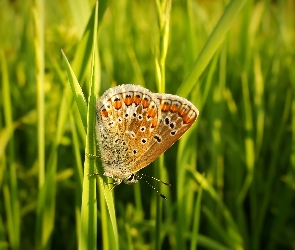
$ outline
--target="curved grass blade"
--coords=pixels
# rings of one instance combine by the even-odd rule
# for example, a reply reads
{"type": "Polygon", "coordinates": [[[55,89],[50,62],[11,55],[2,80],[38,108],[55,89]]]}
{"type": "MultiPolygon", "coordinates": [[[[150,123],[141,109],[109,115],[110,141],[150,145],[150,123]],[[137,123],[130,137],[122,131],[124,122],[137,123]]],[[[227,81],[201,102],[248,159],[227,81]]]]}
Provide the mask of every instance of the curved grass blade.
{"type": "Polygon", "coordinates": [[[193,67],[184,81],[180,86],[176,94],[185,98],[187,97],[195,85],[198,79],[208,64],[221,43],[232,24],[246,2],[246,0],[232,0],[228,5],[225,10],[223,14],[212,33],[208,39],[207,42],[198,57],[193,66],[193,67]]]}

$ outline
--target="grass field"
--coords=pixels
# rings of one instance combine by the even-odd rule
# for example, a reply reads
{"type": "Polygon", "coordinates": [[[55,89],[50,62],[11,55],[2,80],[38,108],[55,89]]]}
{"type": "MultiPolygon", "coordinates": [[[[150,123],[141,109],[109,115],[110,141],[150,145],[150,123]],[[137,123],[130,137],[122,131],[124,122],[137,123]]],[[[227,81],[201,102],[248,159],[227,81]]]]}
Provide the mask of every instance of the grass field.
{"type": "Polygon", "coordinates": [[[0,249],[240,249],[295,249],[295,18],[295,0],[237,0],[227,1],[209,0],[100,1],[97,12],[95,1],[41,1],[0,0],[0,245],[0,249]],[[100,160],[86,154],[99,154],[95,137],[95,102],[107,88],[126,83],[142,85],[154,92],[176,94],[190,100],[201,111],[198,120],[182,138],[153,163],[141,172],[172,184],[170,188],[152,179],[147,180],[169,199],[161,199],[155,191],[143,181],[133,185],[121,185],[110,191],[109,179],[102,177],[88,177],[90,173],[103,172],[100,160]]]}

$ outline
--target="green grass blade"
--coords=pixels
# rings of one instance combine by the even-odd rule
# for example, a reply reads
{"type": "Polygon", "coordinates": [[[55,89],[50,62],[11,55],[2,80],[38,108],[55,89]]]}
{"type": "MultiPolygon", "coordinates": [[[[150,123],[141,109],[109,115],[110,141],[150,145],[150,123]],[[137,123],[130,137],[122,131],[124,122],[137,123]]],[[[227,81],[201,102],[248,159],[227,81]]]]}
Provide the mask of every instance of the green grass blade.
{"type": "Polygon", "coordinates": [[[177,92],[177,94],[183,97],[187,97],[195,85],[198,79],[208,64],[221,43],[223,41],[226,34],[239,13],[246,2],[246,0],[232,0],[228,5],[225,10],[222,16],[207,41],[206,44],[199,55],[192,68],[188,75],[183,82],[177,92]]]}
{"type": "Polygon", "coordinates": [[[79,144],[77,131],[74,120],[73,116],[71,113],[70,118],[72,129],[71,129],[73,140],[73,150],[75,157],[76,161],[75,174],[76,189],[75,198],[75,211],[76,225],[77,245],[79,244],[79,240],[78,242],[80,232],[81,230],[81,211],[82,195],[83,175],[82,168],[83,170],[83,165],[81,161],[81,156],[79,150],[79,144]]]}
{"type": "Polygon", "coordinates": [[[44,138],[45,134],[45,110],[44,108],[45,104],[44,81],[44,70],[45,68],[44,57],[44,1],[43,0],[35,0],[33,8],[33,18],[35,26],[35,52],[36,74],[37,101],[37,129],[38,137],[37,135],[38,145],[38,154],[39,176],[39,189],[44,185],[45,175],[45,142],[44,138]]]}
{"type": "Polygon", "coordinates": [[[226,250],[231,250],[234,248],[227,247],[212,239],[208,237],[203,235],[199,235],[199,240],[200,246],[202,246],[206,248],[207,249],[226,250]]]}
{"type": "MultiPolygon", "coordinates": [[[[102,227],[103,237],[105,238],[104,249],[108,249],[107,241],[111,249],[119,249],[119,238],[118,234],[117,221],[115,211],[114,200],[112,192],[109,187],[105,185],[106,179],[99,178],[99,188],[101,200],[101,208],[105,207],[105,203],[108,209],[108,213],[102,209],[101,213],[102,219],[103,217],[102,223],[102,227]],[[112,231],[113,235],[110,235],[109,231],[104,229],[110,227],[107,219],[109,215],[112,227],[111,233],[112,231]],[[104,201],[103,199],[104,196],[104,201]]],[[[97,38],[98,36],[95,32],[94,39],[94,53],[94,67],[93,66],[94,71],[93,84],[97,83],[96,84],[94,90],[95,96],[96,98],[94,103],[96,106],[97,94],[99,91],[99,87],[98,83],[100,83],[101,76],[100,61],[98,54],[96,51],[97,38]]],[[[94,27],[96,31],[100,22],[99,21],[103,12],[99,10],[97,18],[97,25],[94,27]]],[[[106,3],[100,3],[100,8],[98,8],[104,10],[105,6],[101,5],[106,3]]]]}
{"type": "Polygon", "coordinates": [[[248,80],[245,73],[242,76],[243,91],[244,95],[245,111],[245,125],[246,135],[247,135],[245,139],[245,151],[246,149],[245,155],[247,170],[248,170],[246,179],[240,193],[238,200],[239,203],[242,203],[249,188],[253,179],[253,173],[255,158],[254,140],[253,127],[253,121],[251,109],[251,104],[249,95],[249,91],[248,80]]]}
{"type": "Polygon", "coordinates": [[[50,240],[54,228],[55,208],[55,204],[56,184],[55,179],[57,160],[56,149],[53,145],[49,159],[46,165],[48,170],[46,172],[44,185],[40,190],[38,196],[37,213],[36,240],[36,244],[39,249],[46,249],[50,247],[50,240]]]}
{"type": "Polygon", "coordinates": [[[44,185],[40,190],[38,196],[37,212],[36,241],[36,245],[41,249],[45,249],[50,247],[51,242],[50,242],[53,230],[54,230],[54,224],[56,201],[56,182],[55,178],[57,170],[57,151],[63,134],[67,116],[66,113],[68,104],[66,99],[68,95],[64,94],[61,104],[58,118],[57,122],[56,135],[50,149],[49,154],[48,160],[46,163],[47,170],[46,172],[44,185]]]}
{"type": "Polygon", "coordinates": [[[176,240],[177,248],[181,249],[185,247],[185,232],[189,231],[190,223],[192,218],[192,214],[188,212],[190,202],[193,202],[192,198],[193,194],[192,190],[187,179],[187,169],[191,169],[195,166],[197,157],[196,153],[196,143],[193,135],[196,131],[194,129],[196,125],[195,123],[181,138],[178,149],[177,156],[176,172],[177,180],[176,186],[177,196],[177,219],[176,236],[176,240]]]}
{"type": "Polygon", "coordinates": [[[68,76],[70,85],[72,90],[73,95],[77,105],[81,118],[85,131],[86,129],[87,125],[86,121],[87,121],[86,115],[87,117],[87,106],[85,98],[82,90],[76,77],[74,72],[71,67],[69,62],[66,57],[63,51],[62,50],[62,54],[66,63],[68,76]]]}
{"type": "MultiPolygon", "coordinates": [[[[82,194],[81,219],[81,229],[79,237],[79,249],[97,249],[96,233],[97,235],[97,215],[96,192],[96,178],[90,178],[88,174],[95,173],[95,161],[90,160],[90,157],[86,157],[84,164],[84,174],[82,194]]],[[[95,64],[96,48],[96,30],[97,16],[98,6],[96,6],[95,11],[93,40],[92,53],[92,71],[90,84],[89,89],[90,91],[88,99],[88,103],[87,112],[83,113],[86,115],[87,113],[86,134],[86,142],[85,153],[94,155],[96,151],[95,132],[95,103],[97,94],[94,90],[97,85],[95,85],[96,75],[94,71],[95,64]]],[[[79,109],[81,114],[82,109],[79,109]]],[[[75,98],[77,103],[78,99],[75,98]]],[[[74,91],[73,87],[72,89],[73,93],[74,91]]],[[[85,107],[86,109],[86,102],[85,107]]]]}
{"type": "MultiPolygon", "coordinates": [[[[88,157],[86,157],[84,168],[83,194],[82,196],[81,221],[82,225],[81,230],[79,248],[82,249],[90,249],[96,246],[96,223],[92,223],[91,221],[96,222],[96,210],[90,208],[96,205],[95,178],[89,178],[88,175],[95,172],[95,167],[92,160],[90,162],[88,157]]],[[[99,60],[98,62],[96,43],[97,31],[97,17],[98,13],[96,12],[93,41],[92,79],[90,85],[90,92],[88,104],[87,138],[86,141],[86,152],[92,154],[96,151],[95,131],[96,123],[95,125],[96,102],[98,90],[98,84],[99,80],[98,72],[99,72],[98,68],[99,60]]],[[[110,235],[108,235],[108,230],[104,230],[108,227],[107,220],[108,216],[105,207],[105,201],[107,202],[112,223],[115,240],[115,244],[111,244],[118,250],[118,239],[115,212],[113,202],[113,198],[111,192],[105,192],[103,180],[100,180],[100,186],[99,186],[101,214],[102,220],[103,244],[103,249],[108,249],[109,245],[112,241],[110,235]],[[101,199],[105,196],[105,200],[101,199]]]]}
{"type": "Polygon", "coordinates": [[[4,119],[5,125],[10,135],[10,139],[7,146],[7,162],[6,173],[8,178],[5,182],[5,187],[6,187],[4,195],[6,199],[5,200],[6,211],[8,227],[8,236],[12,249],[19,249],[20,245],[20,213],[18,192],[18,186],[15,155],[14,146],[14,133],[13,118],[11,96],[11,92],[10,87],[11,85],[9,81],[7,63],[5,59],[4,55],[2,51],[0,51],[0,57],[2,77],[2,97],[4,108],[4,119]]]}
{"type": "MultiPolygon", "coordinates": [[[[82,83],[84,79],[87,72],[87,68],[89,67],[89,63],[92,57],[92,45],[93,41],[94,31],[93,25],[95,21],[95,8],[93,8],[93,10],[87,25],[83,36],[81,41],[80,41],[76,51],[75,53],[75,57],[72,63],[72,67],[77,77],[78,81],[82,83]]],[[[108,1],[109,0],[101,0],[100,2],[99,0],[98,25],[97,27],[100,27],[102,20],[103,17],[107,7],[108,1]]]]}
{"type": "Polygon", "coordinates": [[[222,215],[227,225],[226,230],[222,230],[223,224],[222,226],[221,222],[213,219],[212,222],[214,222],[217,230],[223,235],[224,242],[225,241],[230,246],[234,246],[234,248],[243,248],[243,240],[240,235],[238,229],[237,225],[234,220],[230,212],[223,202],[222,201],[219,196],[204,176],[197,172],[190,172],[192,173],[195,180],[201,185],[202,185],[204,191],[208,192],[208,193],[216,203],[222,212],[222,215]]]}
{"type": "MultiPolygon", "coordinates": [[[[166,81],[165,72],[167,52],[168,48],[169,32],[170,24],[171,0],[167,0],[160,2],[159,0],[155,0],[156,11],[158,20],[159,38],[158,53],[155,59],[156,75],[156,80],[159,94],[165,92],[165,87],[166,81]]],[[[162,226],[163,200],[159,197],[157,197],[156,202],[156,223],[154,233],[154,240],[153,244],[155,249],[162,249],[162,239],[165,235],[161,233],[162,231],[162,226]]],[[[161,179],[163,176],[167,177],[167,174],[162,174],[165,173],[164,158],[163,153],[156,161],[155,175],[161,179]]],[[[161,186],[157,184],[157,190],[158,188],[161,194],[161,186]]]]}
{"type": "Polygon", "coordinates": [[[197,248],[198,239],[199,235],[200,217],[201,208],[202,192],[203,190],[201,185],[198,191],[196,202],[194,208],[194,216],[192,228],[192,236],[190,248],[192,250],[196,250],[197,248]]]}
{"type": "MultiPolygon", "coordinates": [[[[9,128],[5,127],[6,128],[2,128],[2,130],[0,132],[0,157],[3,157],[5,153],[5,148],[6,150],[9,141],[11,137],[11,132],[9,128]]],[[[1,181],[3,177],[3,175],[1,175],[0,183],[2,183],[2,181],[1,181]]]]}
{"type": "Polygon", "coordinates": [[[82,37],[84,31],[88,21],[88,19],[90,15],[90,11],[89,2],[81,0],[69,0],[68,3],[70,7],[73,18],[78,31],[79,37],[82,37]]]}
{"type": "Polygon", "coordinates": [[[6,239],[7,237],[5,225],[4,225],[2,217],[0,217],[0,249],[6,250],[9,249],[9,245],[6,239]]]}

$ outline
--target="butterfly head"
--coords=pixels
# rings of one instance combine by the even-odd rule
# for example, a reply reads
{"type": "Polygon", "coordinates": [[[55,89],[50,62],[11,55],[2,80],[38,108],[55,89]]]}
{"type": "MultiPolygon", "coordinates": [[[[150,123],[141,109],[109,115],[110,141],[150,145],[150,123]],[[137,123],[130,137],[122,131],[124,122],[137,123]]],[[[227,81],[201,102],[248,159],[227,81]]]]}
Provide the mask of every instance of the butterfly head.
{"type": "Polygon", "coordinates": [[[137,173],[133,173],[127,177],[128,178],[124,179],[124,183],[127,184],[134,184],[138,182],[138,180],[136,174],[137,173]]]}
{"type": "Polygon", "coordinates": [[[134,184],[138,182],[138,179],[136,173],[126,173],[124,174],[121,172],[112,171],[111,173],[109,172],[105,172],[104,175],[113,179],[114,179],[114,185],[116,186],[122,183],[123,181],[126,184],[134,184]]]}

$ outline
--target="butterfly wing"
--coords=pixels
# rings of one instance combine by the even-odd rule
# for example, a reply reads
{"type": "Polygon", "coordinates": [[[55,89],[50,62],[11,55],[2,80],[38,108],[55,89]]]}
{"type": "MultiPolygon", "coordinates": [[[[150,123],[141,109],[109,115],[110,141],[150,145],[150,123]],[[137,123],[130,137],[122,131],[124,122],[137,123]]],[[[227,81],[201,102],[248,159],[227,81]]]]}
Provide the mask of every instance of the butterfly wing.
{"type": "Polygon", "coordinates": [[[147,147],[151,144],[152,139],[156,133],[157,122],[161,113],[160,108],[159,101],[154,94],[144,87],[129,84],[115,87],[110,89],[104,93],[97,103],[97,135],[98,143],[106,176],[121,180],[125,180],[136,169],[135,165],[138,159],[141,159],[143,154],[147,151],[147,147]]]}
{"type": "Polygon", "coordinates": [[[139,158],[134,166],[133,171],[137,171],[144,167],[152,162],[178,140],[191,126],[197,118],[199,114],[198,110],[192,103],[185,99],[175,95],[165,94],[155,94],[160,104],[160,108],[161,112],[157,127],[156,132],[153,136],[152,141],[148,146],[145,152],[140,159],[139,158]]]}

